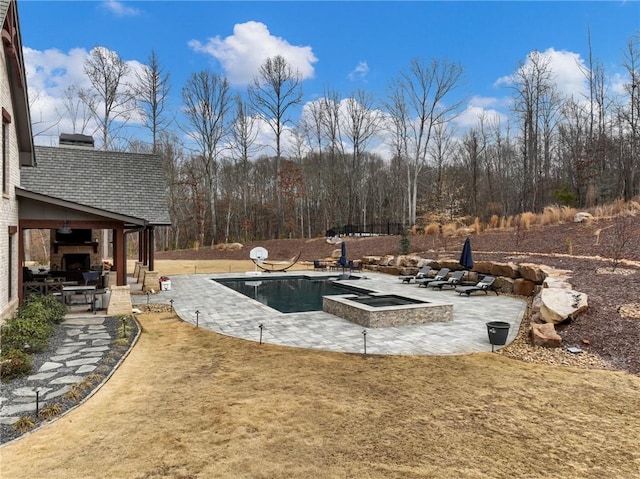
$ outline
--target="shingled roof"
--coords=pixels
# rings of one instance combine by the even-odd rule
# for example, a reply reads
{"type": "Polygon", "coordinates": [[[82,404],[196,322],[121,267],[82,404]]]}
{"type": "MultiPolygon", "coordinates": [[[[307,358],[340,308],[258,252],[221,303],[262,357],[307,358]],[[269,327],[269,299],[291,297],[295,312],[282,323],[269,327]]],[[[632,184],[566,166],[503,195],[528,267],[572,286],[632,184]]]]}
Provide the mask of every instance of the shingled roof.
{"type": "Polygon", "coordinates": [[[150,225],[170,225],[170,218],[166,199],[167,189],[163,173],[161,159],[158,155],[107,151],[69,147],[45,147],[35,146],[36,167],[21,167],[21,188],[31,192],[95,208],[112,213],[143,219],[150,225]]]}

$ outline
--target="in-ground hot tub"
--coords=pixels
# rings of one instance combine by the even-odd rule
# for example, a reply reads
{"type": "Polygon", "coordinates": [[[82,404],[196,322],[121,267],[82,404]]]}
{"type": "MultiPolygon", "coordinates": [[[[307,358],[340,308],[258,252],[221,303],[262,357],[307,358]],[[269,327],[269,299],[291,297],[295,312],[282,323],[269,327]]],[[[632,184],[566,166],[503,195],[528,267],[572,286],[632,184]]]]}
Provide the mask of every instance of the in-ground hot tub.
{"type": "Polygon", "coordinates": [[[451,321],[453,316],[453,304],[431,302],[407,296],[379,293],[370,293],[361,295],[352,294],[323,296],[323,311],[343,318],[365,327],[375,328],[380,327],[388,327],[451,321]]]}

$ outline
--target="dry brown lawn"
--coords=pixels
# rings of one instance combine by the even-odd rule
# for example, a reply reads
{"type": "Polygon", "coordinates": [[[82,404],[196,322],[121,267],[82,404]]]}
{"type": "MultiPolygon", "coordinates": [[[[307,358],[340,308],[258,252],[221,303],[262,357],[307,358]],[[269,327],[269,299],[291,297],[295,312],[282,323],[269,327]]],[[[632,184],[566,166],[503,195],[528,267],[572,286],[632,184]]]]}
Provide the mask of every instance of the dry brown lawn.
{"type": "Polygon", "coordinates": [[[522,363],[491,353],[453,357],[376,357],[312,351],[259,344],[222,336],[158,313],[139,316],[143,328],[138,344],[108,382],[83,405],[44,428],[0,449],[1,478],[370,478],[629,478],[640,477],[640,378],[623,373],[566,369],[522,363]]]}

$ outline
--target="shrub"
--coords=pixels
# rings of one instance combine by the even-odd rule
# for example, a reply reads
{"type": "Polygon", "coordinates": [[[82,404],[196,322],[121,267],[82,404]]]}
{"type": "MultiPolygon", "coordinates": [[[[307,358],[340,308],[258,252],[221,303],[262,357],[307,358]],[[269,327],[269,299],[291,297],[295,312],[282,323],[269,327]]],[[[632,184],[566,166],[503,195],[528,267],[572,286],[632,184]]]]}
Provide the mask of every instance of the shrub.
{"type": "Polygon", "coordinates": [[[32,357],[20,349],[13,348],[5,350],[3,346],[2,356],[0,358],[0,374],[2,381],[9,381],[9,380],[25,376],[31,373],[33,368],[32,357]]]}
{"type": "Polygon", "coordinates": [[[59,415],[62,411],[62,406],[56,402],[52,404],[48,405],[43,408],[39,411],[39,417],[47,420],[59,415]]]}
{"type": "Polygon", "coordinates": [[[403,231],[400,241],[400,250],[401,254],[405,255],[409,254],[411,245],[410,246],[410,241],[405,231],[403,231]]]}
{"type": "Polygon", "coordinates": [[[56,296],[52,295],[48,295],[40,298],[40,301],[44,307],[49,321],[55,324],[59,324],[63,321],[65,316],[67,312],[67,308],[56,296]]]}
{"type": "Polygon", "coordinates": [[[428,235],[435,235],[440,233],[440,225],[437,223],[432,222],[424,228],[424,233],[428,235]]]}
{"type": "Polygon", "coordinates": [[[67,309],[54,295],[46,295],[48,296],[36,297],[32,297],[21,304],[15,316],[22,318],[27,318],[34,319],[38,318],[43,319],[53,324],[58,324],[62,322],[67,311],[67,309]]]}
{"type": "Polygon", "coordinates": [[[53,326],[47,319],[37,315],[35,318],[23,317],[15,317],[7,320],[6,325],[1,328],[2,342],[2,348],[17,349],[27,352],[40,352],[45,350],[47,346],[49,337],[53,331],[53,326]]]}
{"type": "Polygon", "coordinates": [[[33,418],[29,416],[22,416],[12,425],[13,429],[19,431],[23,433],[31,429],[35,426],[35,422],[33,418]]]}

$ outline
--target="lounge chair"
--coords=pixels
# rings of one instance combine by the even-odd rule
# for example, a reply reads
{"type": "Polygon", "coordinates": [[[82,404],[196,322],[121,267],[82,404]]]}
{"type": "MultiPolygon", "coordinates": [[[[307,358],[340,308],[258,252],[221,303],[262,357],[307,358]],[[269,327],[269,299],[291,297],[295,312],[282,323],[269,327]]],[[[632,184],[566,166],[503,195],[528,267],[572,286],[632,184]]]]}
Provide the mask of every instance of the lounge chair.
{"type": "Polygon", "coordinates": [[[429,282],[427,285],[428,287],[437,288],[441,290],[445,287],[449,287],[454,288],[459,285],[466,272],[461,270],[462,271],[456,271],[447,279],[449,280],[435,281],[429,282]]]}
{"type": "Polygon", "coordinates": [[[415,274],[417,275],[400,275],[399,278],[400,279],[402,283],[411,283],[411,280],[415,280],[427,277],[431,270],[431,266],[424,266],[415,274]]]}
{"type": "Polygon", "coordinates": [[[460,294],[458,295],[465,294],[468,296],[472,293],[476,291],[483,291],[486,295],[489,289],[493,290],[498,296],[498,292],[491,287],[495,281],[495,276],[486,276],[475,285],[467,286],[459,286],[454,290],[460,294]]]}
{"type": "Polygon", "coordinates": [[[432,278],[422,278],[415,280],[419,287],[422,286],[427,287],[430,282],[439,281],[445,281],[450,271],[450,268],[441,268],[436,275],[432,278]]]}

